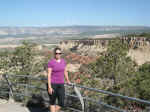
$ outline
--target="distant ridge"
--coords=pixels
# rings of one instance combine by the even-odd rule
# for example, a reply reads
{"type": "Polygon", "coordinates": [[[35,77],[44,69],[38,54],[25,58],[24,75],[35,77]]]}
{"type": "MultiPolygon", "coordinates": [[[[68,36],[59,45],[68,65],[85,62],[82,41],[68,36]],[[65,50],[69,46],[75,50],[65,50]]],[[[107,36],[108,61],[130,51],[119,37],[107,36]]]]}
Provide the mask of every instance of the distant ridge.
{"type": "Polygon", "coordinates": [[[39,27],[32,26],[26,27],[10,27],[8,26],[0,27],[0,45],[6,45],[13,44],[17,45],[22,43],[22,41],[27,40],[33,42],[35,42],[41,44],[53,44],[58,43],[63,40],[78,39],[83,39],[96,37],[96,38],[100,36],[101,35],[110,34],[107,36],[116,35],[120,35],[133,34],[137,33],[150,32],[150,27],[146,26],[116,26],[118,25],[111,26],[85,25],[74,25],[70,26],[57,26],[39,27]]]}
{"type": "Polygon", "coordinates": [[[118,31],[118,32],[114,32],[116,33],[120,33],[119,32],[120,31],[125,31],[123,32],[131,31],[136,32],[136,30],[141,30],[141,32],[144,31],[150,31],[150,27],[148,26],[116,26],[118,25],[111,26],[107,26],[85,25],[74,25],[72,26],[58,26],[36,27],[33,26],[29,27],[8,27],[6,26],[0,27],[0,35],[15,35],[22,34],[39,35],[55,35],[72,34],[81,34],[86,32],[91,33],[89,32],[93,33],[105,31],[107,33],[106,31],[108,31],[109,34],[109,31],[118,31]]]}

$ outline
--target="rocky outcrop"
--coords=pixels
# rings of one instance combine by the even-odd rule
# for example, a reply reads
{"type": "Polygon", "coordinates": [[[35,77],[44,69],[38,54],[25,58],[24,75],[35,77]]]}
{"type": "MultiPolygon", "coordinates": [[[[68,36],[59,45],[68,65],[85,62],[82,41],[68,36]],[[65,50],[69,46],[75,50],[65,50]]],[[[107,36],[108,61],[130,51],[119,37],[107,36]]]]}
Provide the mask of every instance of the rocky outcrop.
{"type": "Polygon", "coordinates": [[[138,48],[146,46],[150,46],[150,39],[145,37],[124,37],[120,39],[124,42],[127,42],[130,48],[138,48]]]}
{"type": "Polygon", "coordinates": [[[91,39],[88,39],[84,40],[71,40],[61,41],[60,43],[60,47],[63,49],[69,49],[74,50],[79,49],[83,47],[86,47],[87,49],[94,48],[106,48],[108,44],[109,40],[105,40],[91,39]]]}
{"type": "MultiPolygon", "coordinates": [[[[61,41],[60,43],[60,47],[63,49],[68,49],[75,50],[79,49],[83,47],[87,47],[88,49],[95,48],[103,48],[103,49],[107,48],[108,42],[109,44],[110,39],[87,39],[85,40],[69,40],[61,41]]],[[[150,39],[145,37],[120,37],[120,38],[124,44],[124,42],[127,42],[130,48],[139,48],[145,46],[150,46],[150,39]]]]}

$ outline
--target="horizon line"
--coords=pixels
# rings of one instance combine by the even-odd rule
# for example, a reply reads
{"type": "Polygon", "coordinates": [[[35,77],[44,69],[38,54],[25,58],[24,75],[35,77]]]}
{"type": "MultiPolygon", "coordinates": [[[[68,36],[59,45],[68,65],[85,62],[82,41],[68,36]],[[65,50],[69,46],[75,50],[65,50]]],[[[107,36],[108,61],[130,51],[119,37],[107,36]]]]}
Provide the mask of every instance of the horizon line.
{"type": "Polygon", "coordinates": [[[96,27],[149,27],[150,29],[150,26],[148,25],[54,25],[56,26],[52,25],[53,26],[47,25],[28,25],[30,26],[22,25],[18,25],[14,26],[8,25],[5,26],[5,25],[1,26],[0,25],[0,29],[2,27],[78,27],[83,26],[87,27],[85,26],[89,27],[87,26],[96,27]]]}

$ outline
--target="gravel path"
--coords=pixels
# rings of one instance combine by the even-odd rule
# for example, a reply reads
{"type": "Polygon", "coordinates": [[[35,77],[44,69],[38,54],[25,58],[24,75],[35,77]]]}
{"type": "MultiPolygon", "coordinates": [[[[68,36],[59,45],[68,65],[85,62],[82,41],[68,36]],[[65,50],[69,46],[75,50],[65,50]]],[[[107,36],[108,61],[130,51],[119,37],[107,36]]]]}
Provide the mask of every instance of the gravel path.
{"type": "MultiPolygon", "coordinates": [[[[29,108],[21,105],[21,103],[17,103],[13,101],[10,100],[10,101],[5,100],[1,99],[0,100],[0,112],[49,112],[48,109],[34,108],[29,108]]],[[[63,112],[65,111],[61,111],[59,112],[63,112]]]]}
{"type": "Polygon", "coordinates": [[[30,108],[23,106],[19,103],[17,103],[9,101],[9,102],[5,100],[1,100],[0,98],[0,112],[48,112],[48,110],[44,110],[36,108],[30,108]]]}

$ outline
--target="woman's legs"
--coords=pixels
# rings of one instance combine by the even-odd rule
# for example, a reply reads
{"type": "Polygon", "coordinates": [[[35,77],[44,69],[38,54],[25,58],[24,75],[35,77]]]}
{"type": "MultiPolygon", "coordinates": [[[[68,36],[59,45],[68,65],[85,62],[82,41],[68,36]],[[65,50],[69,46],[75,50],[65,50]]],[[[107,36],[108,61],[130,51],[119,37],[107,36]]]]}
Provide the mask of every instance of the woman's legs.
{"type": "Polygon", "coordinates": [[[60,112],[58,111],[62,108],[60,106],[56,105],[55,108],[56,112],[60,112]]]}
{"type": "Polygon", "coordinates": [[[57,85],[52,85],[52,86],[54,90],[54,91],[51,96],[49,93],[50,99],[50,107],[49,108],[50,112],[60,112],[58,111],[62,108],[61,107],[65,106],[64,105],[65,91],[64,84],[55,84],[57,85]],[[56,103],[56,98],[58,98],[58,105],[54,105],[56,104],[55,101],[56,103]]]}
{"type": "Polygon", "coordinates": [[[47,93],[49,94],[50,101],[50,105],[49,108],[50,112],[56,112],[55,104],[57,96],[56,91],[57,85],[53,84],[51,84],[51,85],[53,89],[54,90],[52,94],[47,93]]]}
{"type": "Polygon", "coordinates": [[[58,105],[56,105],[56,112],[60,112],[58,111],[62,108],[60,107],[64,107],[64,103],[65,95],[65,91],[64,84],[60,84],[57,91],[58,98],[57,96],[58,100],[58,105]]]}
{"type": "Polygon", "coordinates": [[[50,112],[56,112],[55,109],[55,105],[50,105],[50,109],[49,107],[50,112]]]}
{"type": "Polygon", "coordinates": [[[50,112],[60,112],[58,111],[62,108],[60,106],[56,105],[50,105],[50,109],[49,107],[50,112]]]}

